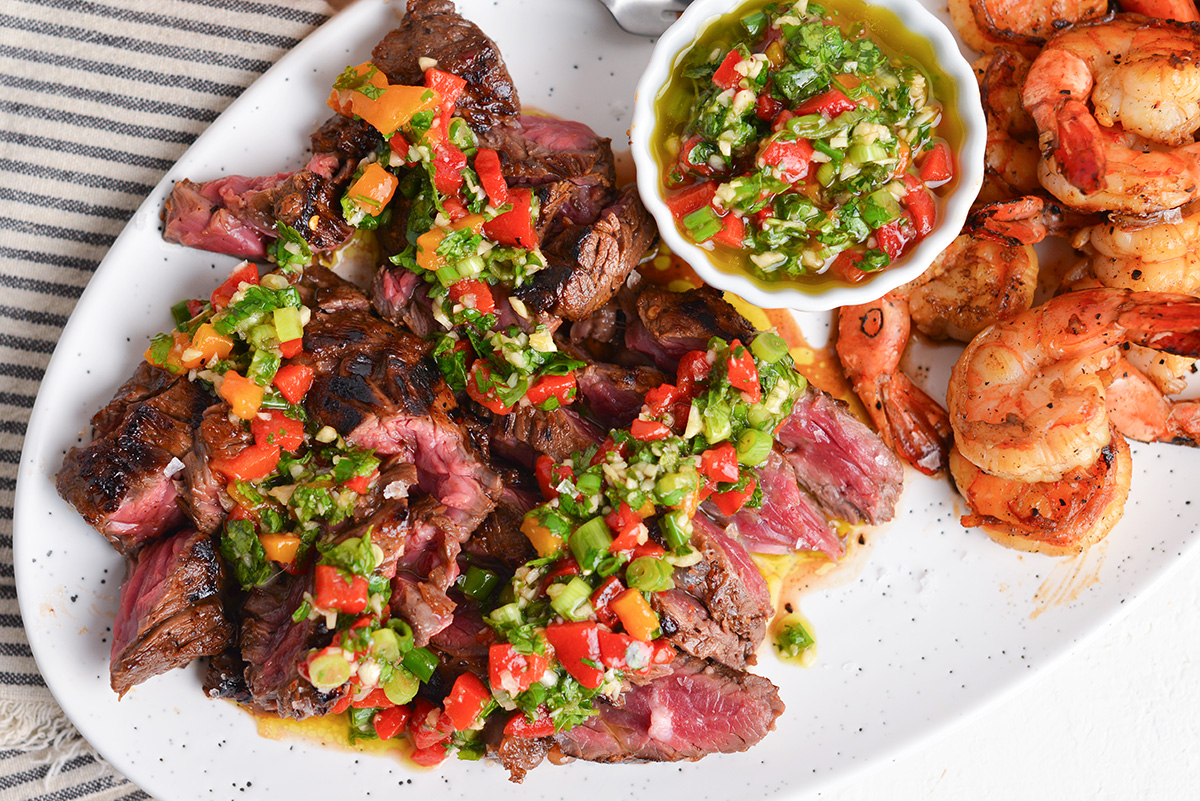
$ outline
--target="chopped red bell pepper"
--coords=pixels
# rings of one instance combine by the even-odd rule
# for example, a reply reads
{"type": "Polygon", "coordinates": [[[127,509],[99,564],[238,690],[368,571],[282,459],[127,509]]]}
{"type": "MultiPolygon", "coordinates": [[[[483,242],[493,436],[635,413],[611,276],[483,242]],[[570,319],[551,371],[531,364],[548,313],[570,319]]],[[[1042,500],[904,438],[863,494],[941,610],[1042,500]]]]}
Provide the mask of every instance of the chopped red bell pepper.
{"type": "Polygon", "coordinates": [[[480,183],[488,197],[490,204],[498,208],[509,201],[509,190],[503,174],[497,151],[481,147],[476,154],[474,164],[475,170],[479,177],[480,183]]]}
{"type": "Polygon", "coordinates": [[[633,421],[629,429],[631,436],[641,441],[652,441],[665,439],[672,431],[662,422],[638,419],[633,421]]]}
{"type": "Polygon", "coordinates": [[[665,202],[672,214],[679,219],[710,204],[714,198],[717,185],[714,181],[705,181],[672,193],[665,198],[665,202]]]}
{"type": "Polygon", "coordinates": [[[445,761],[449,755],[448,747],[444,744],[440,743],[427,748],[415,748],[410,752],[409,759],[419,766],[426,767],[433,767],[438,765],[445,761]]]}
{"type": "Polygon", "coordinates": [[[532,739],[547,737],[555,733],[555,726],[545,706],[538,706],[536,719],[531,723],[524,713],[518,711],[511,716],[504,729],[505,734],[514,737],[532,739]]]}
{"type": "Polygon", "coordinates": [[[215,458],[211,460],[211,469],[221,473],[231,480],[240,481],[254,481],[264,478],[273,472],[279,461],[281,453],[280,445],[274,444],[254,444],[246,447],[230,459],[215,458]]]}
{"type": "Polygon", "coordinates": [[[725,492],[712,494],[711,498],[723,515],[728,516],[734,515],[744,506],[746,501],[752,496],[757,486],[756,480],[751,478],[744,490],[733,489],[725,492]]]}
{"type": "Polygon", "coordinates": [[[378,737],[382,740],[388,740],[393,738],[407,726],[410,714],[409,708],[403,705],[380,709],[373,717],[372,724],[378,737]]]}
{"type": "Polygon", "coordinates": [[[733,483],[738,481],[739,471],[736,449],[732,443],[724,442],[705,451],[701,456],[700,472],[716,483],[733,483]]]}
{"type": "Polygon", "coordinates": [[[608,626],[613,627],[619,623],[619,618],[610,606],[612,600],[625,591],[625,587],[617,577],[609,576],[591,595],[591,603],[597,618],[600,622],[608,626]]]}
{"type": "Polygon", "coordinates": [[[842,91],[835,89],[831,89],[804,102],[795,109],[795,115],[801,116],[815,113],[819,113],[831,118],[836,117],[845,112],[852,110],[857,107],[857,103],[849,98],[842,91]]]}
{"type": "Polygon", "coordinates": [[[432,67],[425,71],[425,86],[437,92],[441,106],[442,114],[448,116],[453,113],[457,101],[462,94],[466,86],[466,81],[460,76],[432,67]]]}
{"type": "Polygon", "coordinates": [[[366,495],[370,490],[370,486],[379,475],[379,471],[375,470],[369,476],[357,475],[350,478],[343,482],[344,486],[354,491],[360,495],[366,495]]]}
{"type": "Polygon", "coordinates": [[[630,560],[640,558],[644,556],[659,557],[663,556],[667,553],[663,547],[652,541],[648,541],[634,547],[630,554],[630,560]]]}
{"type": "Polygon", "coordinates": [[[435,146],[434,159],[434,186],[441,194],[452,197],[457,196],[463,180],[463,170],[467,165],[467,159],[463,151],[447,138],[435,146]]]}
{"type": "Polygon", "coordinates": [[[512,205],[512,209],[492,219],[484,224],[484,231],[489,238],[502,245],[533,249],[538,248],[539,240],[532,218],[532,191],[526,188],[510,188],[509,193],[509,201],[512,205]]]}
{"type": "Polygon", "coordinates": [[[294,453],[304,441],[304,425],[299,421],[289,417],[278,410],[271,410],[264,413],[260,412],[250,423],[251,432],[257,445],[276,445],[290,453],[294,453]]]}
{"type": "Polygon", "coordinates": [[[484,282],[477,279],[463,279],[452,284],[448,290],[450,298],[455,302],[474,309],[483,314],[489,314],[495,311],[495,303],[491,288],[484,282]]]}
{"type": "Polygon", "coordinates": [[[645,396],[643,407],[643,412],[652,417],[660,417],[673,407],[675,403],[683,397],[683,393],[674,385],[664,383],[648,391],[645,396]]]}
{"type": "Polygon", "coordinates": [[[273,383],[283,397],[290,403],[295,404],[301,402],[314,381],[314,371],[310,366],[302,364],[287,364],[280,367],[273,379],[273,383]]]}
{"type": "Polygon", "coordinates": [[[742,62],[744,57],[735,49],[730,51],[714,73],[712,78],[712,82],[723,89],[727,90],[737,88],[744,76],[736,70],[736,66],[742,62]]]}
{"type": "Polygon", "coordinates": [[[640,672],[650,665],[652,653],[651,648],[627,634],[620,634],[607,631],[600,631],[599,638],[601,655],[600,660],[601,664],[607,667],[640,672]]]}
{"type": "Polygon", "coordinates": [[[749,403],[758,403],[761,399],[761,388],[756,365],[749,349],[742,345],[736,338],[730,345],[727,361],[728,380],[732,386],[746,393],[749,403]]]}
{"type": "Polygon", "coordinates": [[[950,180],[953,176],[953,159],[948,145],[943,142],[936,142],[931,149],[925,152],[920,161],[919,170],[919,177],[925,184],[940,184],[950,180]]]}
{"type": "Polygon", "coordinates": [[[377,687],[365,696],[358,700],[352,701],[351,706],[357,709],[386,709],[397,706],[393,702],[388,699],[382,687],[377,687]]]}
{"type": "Polygon", "coordinates": [[[285,358],[292,358],[302,352],[303,348],[303,338],[299,337],[292,340],[279,343],[279,348],[281,355],[285,358]]]}
{"type": "Polygon", "coordinates": [[[491,694],[486,685],[473,673],[465,672],[458,676],[444,702],[444,712],[456,731],[465,731],[471,728],[481,711],[491,698],[491,694]]]}
{"type": "Polygon", "coordinates": [[[624,441],[618,445],[609,435],[600,446],[590,461],[590,466],[594,466],[605,462],[607,454],[611,452],[616,452],[622,457],[628,456],[629,443],[624,441]]]}
{"type": "Polygon", "coordinates": [[[368,584],[366,578],[354,574],[349,582],[344,578],[341,570],[330,565],[317,565],[315,569],[314,596],[315,605],[322,609],[338,611],[347,614],[358,614],[366,609],[368,601],[368,584]]]}
{"type": "Polygon", "coordinates": [[[858,284],[866,280],[872,273],[860,269],[856,266],[863,258],[862,254],[854,251],[842,251],[834,260],[830,267],[830,272],[844,281],[851,284],[858,284]]]}
{"type": "Polygon", "coordinates": [[[510,413],[513,407],[506,404],[497,397],[494,386],[490,366],[482,361],[476,361],[468,372],[466,384],[467,394],[474,400],[487,408],[495,414],[504,415],[510,413]]]}
{"type": "Polygon", "coordinates": [[[577,385],[575,376],[572,371],[564,375],[547,375],[540,378],[527,390],[526,397],[531,404],[540,408],[553,399],[558,403],[554,408],[568,405],[573,402],[577,395],[577,385]]]}
{"type": "Polygon", "coordinates": [[[186,301],[186,306],[189,316],[192,318],[196,317],[204,309],[204,302],[197,299],[190,299],[186,301]]]}
{"type": "Polygon", "coordinates": [[[799,182],[808,176],[814,151],[810,143],[805,138],[792,141],[773,140],[759,153],[758,158],[761,164],[775,167],[779,172],[781,179],[792,184],[799,182]]]}
{"type": "Polygon", "coordinates": [[[692,173],[707,176],[712,175],[715,171],[707,160],[694,160],[691,155],[695,148],[704,141],[703,137],[697,134],[689,138],[680,149],[678,161],[684,173],[692,173]]]}
{"type": "Polygon", "coordinates": [[[564,479],[572,479],[573,475],[572,469],[564,465],[557,464],[549,457],[540,453],[535,460],[535,477],[544,497],[548,500],[552,500],[560,495],[555,486],[564,479]]]}
{"type": "Polygon", "coordinates": [[[493,644],[489,648],[489,680],[492,686],[513,695],[524,691],[541,679],[549,665],[549,656],[535,653],[525,654],[519,653],[510,643],[493,644]]]}
{"type": "Polygon", "coordinates": [[[772,97],[768,94],[764,93],[757,98],[755,113],[759,119],[766,121],[771,121],[775,119],[778,114],[784,110],[784,104],[772,97]]]}
{"type": "Polygon", "coordinates": [[[892,262],[896,261],[916,238],[915,233],[905,220],[896,220],[881,227],[875,231],[875,235],[881,248],[888,256],[892,262]]]}
{"type": "Polygon", "coordinates": [[[615,553],[629,548],[633,545],[622,542],[618,548],[619,540],[628,539],[632,534],[635,545],[643,524],[643,518],[635,511],[631,509],[625,501],[621,501],[618,508],[605,516],[605,522],[614,533],[615,537],[609,551],[615,553]]]}
{"type": "Polygon", "coordinates": [[[599,625],[591,622],[566,622],[549,624],[545,631],[546,638],[555,651],[555,655],[565,671],[587,688],[596,689],[603,683],[604,671],[596,666],[600,663],[599,625]]]}
{"type": "Polygon", "coordinates": [[[414,747],[419,750],[443,750],[442,745],[450,739],[454,731],[452,724],[442,710],[423,698],[418,698],[413,702],[409,722],[409,731],[414,747]]]}
{"type": "Polygon", "coordinates": [[[708,359],[707,351],[692,351],[687,353],[681,358],[677,371],[677,386],[685,397],[690,398],[695,397],[697,390],[707,379],[711,372],[712,366],[708,359]]]}
{"type": "Polygon", "coordinates": [[[771,125],[771,129],[774,134],[784,129],[788,121],[798,116],[794,112],[785,109],[776,116],[771,125]]]}
{"type": "Polygon", "coordinates": [[[910,174],[906,173],[903,178],[908,191],[902,202],[912,217],[913,226],[918,238],[923,238],[931,232],[936,218],[936,206],[932,195],[919,178],[910,174]]]}
{"type": "Polygon", "coordinates": [[[445,197],[442,203],[445,213],[452,223],[459,221],[470,213],[466,206],[457,197],[445,197]]]}
{"type": "Polygon", "coordinates": [[[214,311],[225,308],[229,303],[232,297],[238,290],[241,283],[258,284],[259,280],[258,267],[252,263],[246,262],[236,268],[225,281],[211,294],[211,304],[214,311]]]}
{"type": "Polygon", "coordinates": [[[579,575],[581,571],[578,563],[573,556],[569,555],[560,559],[551,565],[543,579],[544,583],[548,584],[555,579],[565,576],[570,576],[579,575]]]}
{"type": "Polygon", "coordinates": [[[721,231],[714,235],[712,241],[736,248],[743,248],[745,236],[745,219],[732,211],[730,211],[720,218],[723,226],[721,231]]]}

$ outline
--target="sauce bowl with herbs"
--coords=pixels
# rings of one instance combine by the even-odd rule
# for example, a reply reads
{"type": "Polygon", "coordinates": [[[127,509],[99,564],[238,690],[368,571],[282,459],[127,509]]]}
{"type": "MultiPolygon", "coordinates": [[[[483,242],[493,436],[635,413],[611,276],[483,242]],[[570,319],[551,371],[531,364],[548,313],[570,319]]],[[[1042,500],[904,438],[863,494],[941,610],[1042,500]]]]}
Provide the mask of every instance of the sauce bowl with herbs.
{"type": "Polygon", "coordinates": [[[948,29],[922,6],[902,0],[807,2],[698,0],[660,40],[638,87],[631,138],[640,191],[668,246],[691,264],[705,281],[761,306],[816,311],[872,300],[921,274],[958,233],[981,184],[986,130],[975,79],[948,29]]]}

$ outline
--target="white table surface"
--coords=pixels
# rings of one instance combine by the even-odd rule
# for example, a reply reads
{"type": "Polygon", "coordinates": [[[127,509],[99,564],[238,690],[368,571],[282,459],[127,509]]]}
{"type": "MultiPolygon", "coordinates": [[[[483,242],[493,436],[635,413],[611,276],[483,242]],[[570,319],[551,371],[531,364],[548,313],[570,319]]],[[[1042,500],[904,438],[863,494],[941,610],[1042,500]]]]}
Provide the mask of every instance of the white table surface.
{"type": "Polygon", "coordinates": [[[1199,799],[1200,791],[1200,562],[1192,559],[1164,584],[1133,604],[1126,616],[1090,639],[1059,664],[1034,676],[1011,696],[884,765],[818,797],[830,801],[867,801],[921,799],[925,801],[1076,799],[1199,799]]]}

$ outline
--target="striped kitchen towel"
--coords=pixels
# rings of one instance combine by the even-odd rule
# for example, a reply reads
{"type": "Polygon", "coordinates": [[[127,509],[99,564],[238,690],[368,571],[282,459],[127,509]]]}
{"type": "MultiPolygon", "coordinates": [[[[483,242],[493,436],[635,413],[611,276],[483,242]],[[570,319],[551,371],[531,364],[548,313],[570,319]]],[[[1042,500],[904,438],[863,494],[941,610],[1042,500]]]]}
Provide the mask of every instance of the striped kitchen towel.
{"type": "Polygon", "coordinates": [[[16,599],[12,557],[13,492],[26,423],[45,368],[63,325],[92,273],[137,206],[186,148],[245,87],[335,10],[320,0],[6,0],[0,4],[0,799],[143,799],[149,797],[98,758],[67,721],[42,682],[26,641],[16,599]]]}

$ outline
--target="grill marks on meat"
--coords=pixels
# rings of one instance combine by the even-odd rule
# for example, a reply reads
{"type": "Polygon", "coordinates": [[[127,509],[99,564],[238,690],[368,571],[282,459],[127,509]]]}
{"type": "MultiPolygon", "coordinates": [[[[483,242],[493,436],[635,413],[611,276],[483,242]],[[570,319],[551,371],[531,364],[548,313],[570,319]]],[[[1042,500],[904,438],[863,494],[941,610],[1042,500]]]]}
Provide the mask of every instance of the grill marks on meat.
{"type": "Polygon", "coordinates": [[[377,147],[381,140],[381,136],[375,127],[363,120],[334,114],[311,136],[312,153],[336,155],[341,161],[356,163],[377,147]]]}
{"type": "Polygon", "coordinates": [[[483,131],[516,118],[520,110],[518,95],[498,48],[475,24],[461,17],[450,0],[410,0],[407,12],[396,29],[390,32],[372,51],[372,61],[386,76],[391,84],[423,85],[424,73],[419,64],[421,58],[436,58],[438,68],[461,77],[468,83],[455,108],[476,131],[483,131]]]}
{"type": "Polygon", "coordinates": [[[510,414],[494,416],[489,432],[492,452],[530,468],[534,465],[537,454],[544,454],[556,461],[562,461],[576,452],[601,443],[606,434],[597,426],[566,406],[546,412],[532,406],[517,406],[510,414]]]}
{"type": "Polygon", "coordinates": [[[225,570],[209,536],[198,531],[184,531],[147,546],[130,564],[113,629],[110,670],[112,689],[122,696],[134,685],[203,656],[219,654],[234,642],[234,626],[226,618],[221,597],[225,583],[225,570]]]}
{"type": "Polygon", "coordinates": [[[674,645],[697,657],[715,660],[739,669],[755,662],[755,653],[766,635],[766,628],[773,612],[767,585],[743,547],[722,533],[719,527],[701,513],[694,517],[692,545],[704,557],[696,565],[676,570],[673,577],[677,590],[652,596],[663,620],[664,631],[674,631],[668,637],[674,645]]]}
{"type": "Polygon", "coordinates": [[[695,760],[712,753],[732,753],[746,750],[761,740],[773,727],[784,708],[776,687],[767,679],[681,655],[673,664],[673,673],[629,689],[620,697],[619,706],[601,702],[597,704],[599,714],[578,727],[559,733],[554,739],[565,755],[596,762],[663,761],[695,760]]]}
{"type": "Polygon", "coordinates": [[[96,416],[98,437],[88,446],[70,449],[57,476],[57,492],[122,553],[128,554],[183,521],[176,484],[168,471],[193,448],[193,429],[199,424],[202,413],[214,400],[198,386],[144,362],[108,405],[96,416]]]}
{"type": "Polygon", "coordinates": [[[594,224],[569,226],[542,247],[549,266],[535,275],[530,284],[516,291],[515,295],[531,310],[550,313],[567,320],[581,320],[602,307],[612,298],[654,241],[657,234],[653,221],[642,204],[634,186],[624,188],[613,205],[604,209],[594,224]]]}
{"type": "Polygon", "coordinates": [[[280,186],[279,193],[274,205],[274,217],[299,232],[313,250],[320,251],[332,250],[344,242],[353,234],[354,230],[342,217],[339,197],[344,183],[319,174],[310,169],[304,169],[293,174],[280,186]]]}
{"type": "Polygon", "coordinates": [[[676,370],[680,358],[689,351],[706,349],[708,341],[714,336],[729,340],[740,339],[745,345],[755,337],[756,329],[722,297],[720,292],[707,286],[676,294],[665,288],[644,282],[621,294],[621,301],[626,317],[625,344],[630,349],[650,356],[658,367],[672,374],[676,370]]]}
{"type": "Polygon", "coordinates": [[[744,507],[731,517],[724,517],[712,501],[704,503],[704,510],[725,527],[727,533],[735,537],[752,553],[783,554],[801,550],[820,551],[836,561],[843,553],[842,543],[815,499],[799,486],[794,470],[777,449],[757,469],[763,504],[758,508],[744,507]]]}
{"type": "Polygon", "coordinates": [[[273,584],[252,589],[243,607],[243,620],[240,641],[242,656],[247,666],[244,674],[254,709],[286,718],[299,719],[327,714],[346,691],[344,687],[326,692],[320,691],[299,675],[298,666],[302,656],[310,649],[327,646],[332,638],[322,621],[303,620],[295,622],[291,614],[302,602],[304,593],[313,591],[312,572],[304,576],[281,575],[273,584]]]}
{"type": "Polygon", "coordinates": [[[629,368],[597,362],[589,364],[575,374],[580,394],[587,402],[589,411],[605,426],[611,428],[627,428],[639,414],[647,392],[669,380],[666,374],[652,367],[637,367],[629,368]]]}
{"type": "Polygon", "coordinates": [[[806,394],[797,399],[791,414],[777,432],[777,437],[800,483],[812,493],[829,515],[851,522],[881,523],[891,519],[902,487],[903,469],[900,461],[868,427],[851,414],[845,404],[810,386],[806,394]]]}
{"type": "Polygon", "coordinates": [[[539,497],[505,486],[494,510],[475,531],[463,548],[474,557],[481,557],[513,569],[538,556],[526,535],[520,531],[524,514],[540,501],[539,497]]]}

